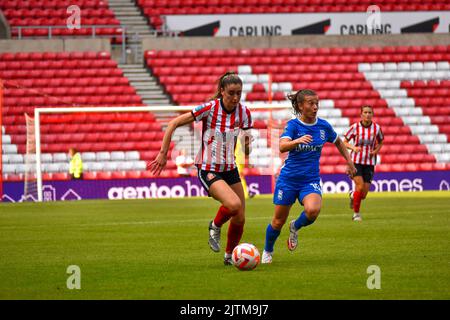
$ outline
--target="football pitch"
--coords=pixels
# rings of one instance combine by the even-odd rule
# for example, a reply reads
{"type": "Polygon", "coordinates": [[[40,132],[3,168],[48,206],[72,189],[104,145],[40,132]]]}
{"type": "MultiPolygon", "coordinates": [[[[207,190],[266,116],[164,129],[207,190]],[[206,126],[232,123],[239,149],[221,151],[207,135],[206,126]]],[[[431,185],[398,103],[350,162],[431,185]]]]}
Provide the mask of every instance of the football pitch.
{"type": "MultiPolygon", "coordinates": [[[[274,299],[450,299],[450,192],[425,192],[420,193],[371,193],[362,206],[363,222],[352,222],[347,195],[324,195],[322,213],[315,223],[299,232],[299,248],[294,252],[289,252],[286,247],[288,231],[285,226],[275,247],[274,262],[270,265],[260,265],[253,271],[239,271],[234,266],[223,266],[223,253],[213,253],[208,246],[208,224],[215,214],[219,205],[216,201],[207,198],[181,199],[139,200],[0,204],[0,299],[219,299],[223,300],[274,299]],[[67,283],[72,283],[74,273],[68,272],[68,266],[79,266],[79,289],[69,289],[67,283]],[[373,266],[378,269],[377,279],[381,289],[369,289],[367,283],[374,279],[373,266]]],[[[262,253],[266,227],[271,219],[274,208],[270,196],[261,196],[247,201],[247,218],[242,242],[254,243],[262,253]]],[[[292,209],[289,221],[300,213],[300,207],[297,203],[292,209]]],[[[222,249],[226,244],[227,223],[222,229],[222,249]]]]}

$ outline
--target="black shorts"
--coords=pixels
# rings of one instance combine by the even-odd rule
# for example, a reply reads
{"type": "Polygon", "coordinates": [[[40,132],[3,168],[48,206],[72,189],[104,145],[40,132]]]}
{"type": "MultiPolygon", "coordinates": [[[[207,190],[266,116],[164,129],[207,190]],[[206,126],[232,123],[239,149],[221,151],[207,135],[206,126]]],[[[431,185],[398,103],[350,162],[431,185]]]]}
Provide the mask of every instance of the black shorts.
{"type": "Polygon", "coordinates": [[[355,175],[356,176],[362,176],[364,182],[367,183],[371,183],[373,179],[374,173],[374,166],[372,165],[367,165],[355,164],[357,171],[355,175]]]}
{"type": "Polygon", "coordinates": [[[198,172],[198,176],[200,181],[202,185],[208,193],[209,196],[209,190],[211,186],[214,182],[219,180],[223,180],[229,185],[233,185],[233,184],[241,182],[241,180],[237,168],[234,169],[230,171],[221,172],[207,171],[199,169],[198,172]]]}

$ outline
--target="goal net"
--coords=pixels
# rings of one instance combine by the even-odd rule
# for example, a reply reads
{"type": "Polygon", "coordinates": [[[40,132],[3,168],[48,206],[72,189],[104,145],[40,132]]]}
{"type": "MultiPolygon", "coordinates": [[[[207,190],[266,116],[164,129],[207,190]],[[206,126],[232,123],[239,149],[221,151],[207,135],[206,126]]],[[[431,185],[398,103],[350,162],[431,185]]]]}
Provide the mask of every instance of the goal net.
{"type": "MultiPolygon", "coordinates": [[[[70,107],[48,108],[35,108],[34,113],[34,118],[27,117],[27,169],[25,183],[25,195],[30,200],[43,201],[43,175],[50,166],[42,163],[43,155],[49,155],[42,152],[42,128],[46,126],[45,135],[52,131],[51,126],[64,126],[64,117],[70,114],[84,114],[88,123],[95,114],[108,114],[114,119],[120,118],[119,114],[126,113],[153,113],[158,120],[158,114],[170,112],[177,114],[191,111],[195,106],[157,106],[153,107],[147,106],[133,107],[70,107]],[[55,118],[49,123],[40,122],[51,116],[55,118]]],[[[281,164],[279,159],[275,159],[273,155],[278,155],[278,138],[286,120],[291,118],[292,114],[287,105],[271,105],[267,104],[253,105],[247,104],[251,111],[255,124],[265,122],[266,126],[255,126],[251,133],[254,138],[252,145],[252,152],[248,163],[251,168],[258,168],[260,173],[274,175],[281,164]]],[[[181,127],[176,130],[172,139],[175,144],[175,149],[186,149],[194,159],[199,149],[202,133],[198,124],[194,124],[190,127],[181,127]]],[[[51,143],[44,135],[45,152],[52,152],[51,143]]],[[[114,132],[110,132],[110,136],[120,134],[125,136],[128,132],[120,132],[119,128],[114,132]]],[[[69,142],[71,134],[74,138],[82,133],[73,131],[63,136],[69,136],[69,142]]],[[[85,136],[91,138],[96,134],[92,132],[85,136]]],[[[81,144],[85,145],[90,142],[76,140],[81,144]]],[[[89,124],[79,124],[79,128],[89,124]]],[[[152,142],[161,142],[162,138],[152,142]]],[[[101,135],[107,135],[103,131],[101,135]]],[[[122,141],[126,141],[125,137],[122,141]]]]}

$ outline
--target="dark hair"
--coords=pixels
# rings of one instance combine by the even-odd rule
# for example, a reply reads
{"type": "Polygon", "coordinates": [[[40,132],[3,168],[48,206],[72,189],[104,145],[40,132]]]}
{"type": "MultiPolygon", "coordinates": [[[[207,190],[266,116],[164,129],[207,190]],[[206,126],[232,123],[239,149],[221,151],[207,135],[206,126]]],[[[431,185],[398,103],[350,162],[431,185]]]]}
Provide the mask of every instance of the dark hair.
{"type": "Polygon", "coordinates": [[[373,114],[373,107],[370,105],[364,105],[362,106],[361,107],[360,112],[362,113],[364,108],[370,108],[372,111],[373,114]]]}
{"type": "Polygon", "coordinates": [[[291,102],[294,110],[294,114],[297,116],[301,114],[301,113],[298,106],[304,102],[306,96],[317,96],[317,94],[315,91],[308,89],[303,89],[293,94],[289,94],[287,97],[291,102]]]}
{"type": "Polygon", "coordinates": [[[234,84],[238,84],[243,85],[242,79],[234,72],[227,72],[219,78],[218,82],[217,89],[214,95],[211,99],[213,100],[217,99],[222,98],[221,89],[225,88],[227,85],[234,84]]]}

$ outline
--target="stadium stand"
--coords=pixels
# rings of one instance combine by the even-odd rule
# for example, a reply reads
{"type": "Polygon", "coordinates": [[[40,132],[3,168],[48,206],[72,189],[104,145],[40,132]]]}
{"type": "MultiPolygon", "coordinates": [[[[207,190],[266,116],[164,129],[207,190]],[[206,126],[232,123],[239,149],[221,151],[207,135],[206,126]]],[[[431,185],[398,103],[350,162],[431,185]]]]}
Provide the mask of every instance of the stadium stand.
{"type": "Polygon", "coordinates": [[[91,36],[93,32],[92,26],[95,26],[95,34],[99,36],[105,36],[112,37],[115,43],[120,43],[122,31],[119,20],[115,16],[114,12],[108,7],[108,2],[103,0],[76,0],[72,1],[64,0],[60,1],[48,0],[0,0],[0,7],[12,28],[13,26],[12,37],[19,37],[19,29],[16,27],[33,27],[31,28],[22,28],[20,37],[49,37],[49,27],[56,27],[51,30],[51,37],[84,36],[91,36]],[[70,29],[66,27],[69,15],[66,9],[73,5],[79,6],[82,10],[81,29],[70,29]]]}
{"type": "MultiPolygon", "coordinates": [[[[155,29],[160,30],[163,24],[163,20],[162,15],[215,14],[253,14],[276,13],[306,13],[329,12],[366,12],[368,6],[375,4],[370,0],[272,0],[189,0],[185,1],[153,0],[138,0],[137,2],[141,7],[145,15],[147,16],[150,23],[155,29]]],[[[450,5],[448,1],[440,0],[381,0],[376,2],[381,11],[437,11],[450,10],[450,5]]]]}
{"type": "MultiPolygon", "coordinates": [[[[84,52],[46,53],[0,53],[0,77],[4,80],[3,133],[3,170],[5,180],[21,180],[25,170],[26,136],[25,113],[32,116],[35,107],[104,106],[138,106],[143,105],[142,101],[108,52],[84,52]]],[[[87,178],[96,177],[96,171],[121,172],[121,174],[111,174],[111,178],[145,175],[140,172],[146,170],[146,160],[153,159],[159,148],[163,133],[160,124],[152,113],[113,113],[103,114],[97,113],[85,114],[55,114],[41,116],[41,144],[44,179],[67,179],[68,161],[66,154],[70,145],[81,151],[87,178]]],[[[176,172],[176,165],[169,161],[167,175],[172,177],[176,172]]]]}
{"type": "MultiPolygon", "coordinates": [[[[450,167],[448,156],[449,152],[448,128],[450,97],[448,86],[450,75],[450,46],[400,46],[396,47],[323,48],[238,49],[147,51],[145,55],[147,65],[177,104],[197,104],[207,100],[214,92],[216,79],[225,72],[231,70],[237,72],[244,79],[243,97],[247,102],[264,103],[271,100],[275,103],[286,103],[286,94],[304,88],[309,88],[317,91],[322,101],[319,115],[327,119],[342,136],[351,123],[359,121],[360,108],[364,103],[375,107],[375,119],[382,127],[386,136],[386,148],[381,149],[379,171],[444,170],[450,167]],[[268,96],[269,83],[272,83],[272,98],[268,96]],[[422,86],[419,91],[413,89],[422,86]]],[[[325,145],[321,169],[323,173],[343,172],[344,161],[333,146],[325,145]]],[[[254,112],[255,128],[280,127],[292,115],[288,112],[276,112],[270,120],[268,112],[254,112]]],[[[265,137],[259,137],[253,160],[257,167],[267,167],[271,160],[270,144],[265,137]]]]}

